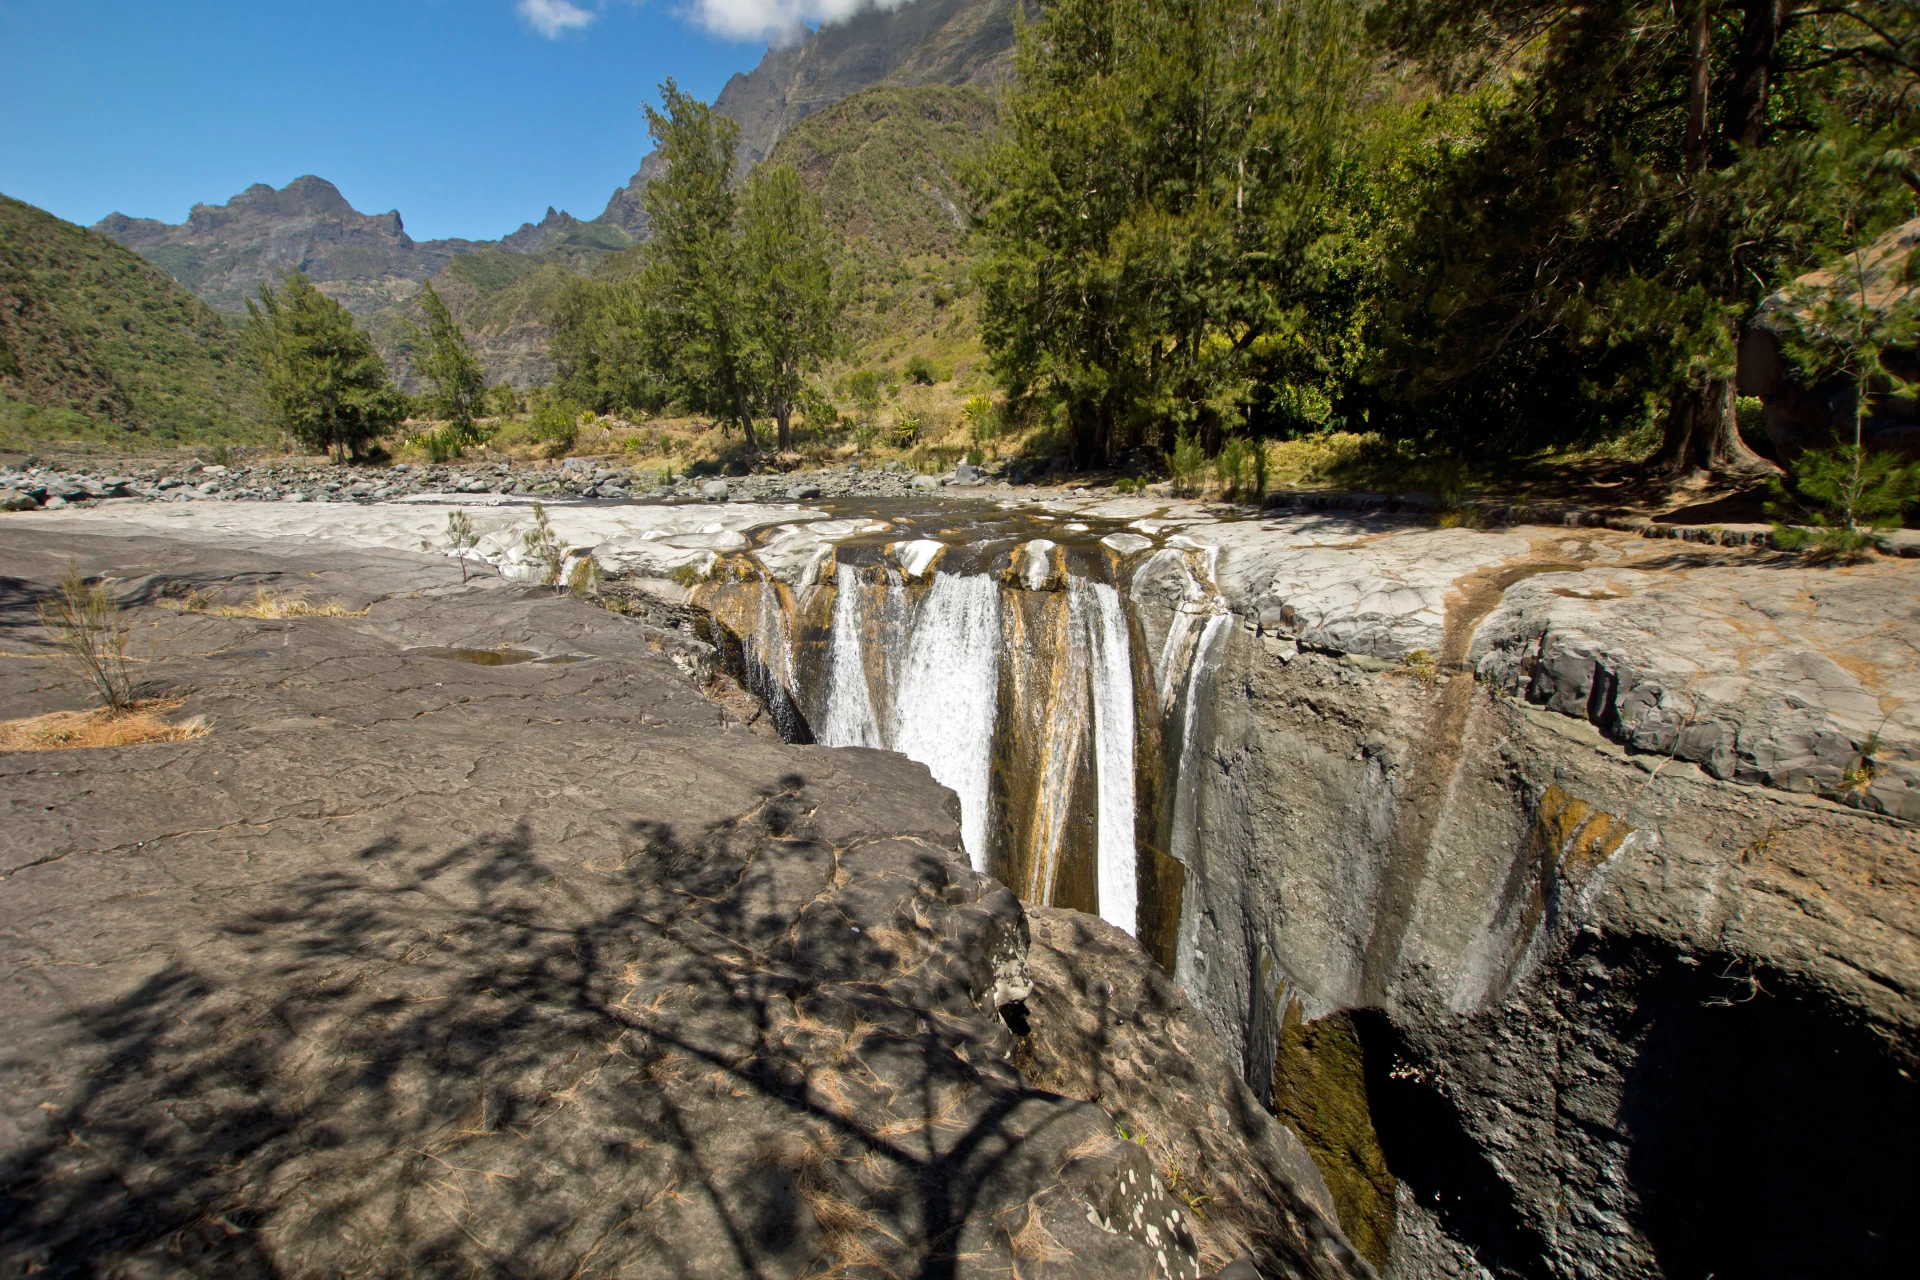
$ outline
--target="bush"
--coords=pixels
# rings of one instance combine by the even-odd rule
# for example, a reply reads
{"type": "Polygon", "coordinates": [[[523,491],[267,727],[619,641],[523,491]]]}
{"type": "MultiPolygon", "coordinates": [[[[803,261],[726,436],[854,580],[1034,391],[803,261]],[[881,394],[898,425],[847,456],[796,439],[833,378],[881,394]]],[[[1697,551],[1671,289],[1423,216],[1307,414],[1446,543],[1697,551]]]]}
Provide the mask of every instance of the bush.
{"type": "Polygon", "coordinates": [[[563,550],[543,505],[536,500],[532,505],[534,524],[522,537],[522,548],[541,576],[540,581],[545,585],[558,586],[564,558],[563,550]]]}
{"type": "Polygon", "coordinates": [[[1885,545],[1884,534],[1894,529],[1920,490],[1920,465],[1906,465],[1895,455],[1869,452],[1856,444],[1806,452],[1795,462],[1789,481],[1773,480],[1767,510],[1774,522],[1774,541],[1785,551],[1811,551],[1817,558],[1856,562],[1885,545]]]}
{"type": "Polygon", "coordinates": [[[869,415],[878,411],[881,403],[880,380],[878,374],[870,370],[861,370],[851,375],[848,380],[848,392],[856,408],[861,412],[869,415]]]}
{"type": "Polygon", "coordinates": [[[531,438],[542,445],[550,458],[564,456],[577,443],[583,418],[591,421],[591,416],[568,398],[553,392],[546,392],[538,396],[534,404],[529,433],[531,438]]]}
{"type": "Polygon", "coordinates": [[[896,414],[894,425],[890,434],[892,443],[897,447],[904,448],[912,446],[921,438],[925,425],[924,415],[914,411],[902,411],[896,414]]]}
{"type": "Polygon", "coordinates": [[[1250,494],[1254,488],[1256,476],[1256,456],[1263,452],[1245,437],[1232,437],[1224,444],[1214,460],[1215,477],[1227,501],[1238,501],[1242,496],[1250,494]]]}
{"type": "Polygon", "coordinates": [[[907,360],[903,376],[907,383],[916,385],[931,386],[942,380],[937,369],[926,356],[917,354],[907,360]]]}
{"type": "Polygon", "coordinates": [[[1183,428],[1177,433],[1175,447],[1167,456],[1167,462],[1177,491],[1183,494],[1191,494],[1197,491],[1203,481],[1207,462],[1202,445],[1190,429],[1183,428]]]}

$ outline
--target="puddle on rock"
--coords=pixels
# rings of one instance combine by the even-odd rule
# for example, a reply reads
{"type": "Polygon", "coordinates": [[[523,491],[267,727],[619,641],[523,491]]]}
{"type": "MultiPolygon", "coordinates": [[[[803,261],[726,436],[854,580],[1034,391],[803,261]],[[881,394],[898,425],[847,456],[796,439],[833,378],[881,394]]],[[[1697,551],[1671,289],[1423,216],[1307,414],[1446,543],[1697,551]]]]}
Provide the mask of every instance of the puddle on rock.
{"type": "Polygon", "coordinates": [[[506,647],[487,649],[460,647],[418,647],[402,651],[405,656],[425,656],[467,663],[472,665],[493,667],[531,663],[545,665],[587,661],[590,655],[570,654],[542,655],[536,651],[506,647]]]}

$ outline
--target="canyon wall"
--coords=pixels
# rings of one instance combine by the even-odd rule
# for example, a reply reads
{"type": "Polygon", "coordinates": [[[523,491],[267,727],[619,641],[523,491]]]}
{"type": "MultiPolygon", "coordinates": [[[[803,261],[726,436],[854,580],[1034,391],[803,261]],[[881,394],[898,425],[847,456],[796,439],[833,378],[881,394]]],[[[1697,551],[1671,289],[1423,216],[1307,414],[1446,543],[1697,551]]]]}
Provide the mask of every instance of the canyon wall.
{"type": "MultiPolygon", "coordinates": [[[[1389,1276],[1773,1276],[1890,1273],[1913,1248],[1914,1164],[1894,1135],[1915,1133],[1920,847],[1911,824],[1873,811],[1906,804],[1904,753],[1862,730],[1841,750],[1799,721],[1844,718],[1849,694],[1884,708],[1876,736],[1900,726],[1905,702],[1874,666],[1874,644],[1912,631],[1913,603],[1898,579],[1764,581],[1787,570],[1705,557],[1633,580],[1630,540],[1550,541],[1529,530],[1531,549],[1495,558],[1444,587],[1444,624],[1421,623],[1415,598],[1375,609],[1372,626],[1341,630],[1303,608],[1274,609],[1267,577],[1224,569],[1239,615],[1216,671],[1203,734],[1176,973],[1227,1043],[1239,1046],[1245,1080],[1315,1150],[1349,1235],[1389,1276]],[[1727,653],[1747,673],[1688,681],[1689,709],[1659,751],[1634,750],[1624,687],[1588,656],[1583,687],[1569,681],[1548,620],[1528,633],[1522,591],[1558,602],[1614,599],[1642,614],[1692,597],[1696,622],[1725,588],[1776,618],[1875,589],[1883,607],[1838,658],[1853,674],[1825,684],[1825,700],[1766,687],[1767,663],[1825,661],[1818,644],[1791,651],[1747,632],[1727,653]],[[1779,760],[1768,787],[1744,761],[1779,760]],[[1701,737],[1730,706],[1724,735],[1701,737]]],[[[1703,637],[1674,622],[1669,657],[1703,637]]],[[[1827,641],[1847,640],[1841,615],[1827,641]]]]}

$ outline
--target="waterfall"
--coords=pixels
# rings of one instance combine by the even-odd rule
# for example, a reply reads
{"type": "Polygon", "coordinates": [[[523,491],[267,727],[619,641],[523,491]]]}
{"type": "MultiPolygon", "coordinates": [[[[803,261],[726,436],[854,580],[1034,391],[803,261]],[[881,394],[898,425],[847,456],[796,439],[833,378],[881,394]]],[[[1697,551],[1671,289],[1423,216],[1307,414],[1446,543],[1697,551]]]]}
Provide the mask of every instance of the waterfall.
{"type": "Polygon", "coordinates": [[[816,736],[819,742],[832,746],[881,747],[885,745],[873,707],[865,665],[862,623],[862,592],[859,574],[852,566],[841,564],[836,574],[836,596],[828,660],[826,710],[816,736]]]}
{"type": "Polygon", "coordinates": [[[831,584],[790,590],[751,562],[699,591],[717,643],[730,643],[744,682],[763,697],[787,739],[899,751],[959,796],[963,848],[974,868],[998,876],[1030,902],[1093,911],[1170,960],[1182,957],[1183,872],[1168,865],[1193,866],[1199,821],[1196,785],[1212,682],[1225,652],[1230,620],[1197,550],[1163,549],[1118,585],[1075,571],[1072,549],[1033,538],[987,572],[933,569],[930,580],[913,581],[870,547],[842,547],[831,584]],[[1155,779],[1137,776],[1144,766],[1164,773],[1155,779]],[[1145,599],[1155,612],[1135,616],[1145,599]]]}
{"type": "MultiPolygon", "coordinates": [[[[1208,691],[1209,679],[1215,660],[1214,648],[1233,615],[1223,608],[1209,616],[1193,651],[1184,697],[1176,771],[1171,781],[1173,788],[1169,851],[1174,859],[1189,869],[1196,865],[1199,820],[1196,765],[1201,709],[1208,691]]],[[[1175,976],[1184,985],[1190,984],[1188,970],[1192,962],[1187,921],[1181,921],[1175,976]]]]}
{"type": "Polygon", "coordinates": [[[927,766],[935,779],[957,792],[961,805],[963,841],[975,869],[986,870],[989,787],[997,693],[1000,636],[997,583],[985,576],[963,577],[936,572],[934,583],[918,611],[895,700],[891,741],[892,748],[927,766]]]}
{"type": "Polygon", "coordinates": [[[1093,609],[1087,620],[1091,665],[1094,739],[1098,802],[1097,878],[1099,915],[1130,934],[1136,933],[1137,897],[1134,755],[1135,720],[1133,675],[1128,626],[1119,594],[1111,585],[1093,584],[1093,609]]]}

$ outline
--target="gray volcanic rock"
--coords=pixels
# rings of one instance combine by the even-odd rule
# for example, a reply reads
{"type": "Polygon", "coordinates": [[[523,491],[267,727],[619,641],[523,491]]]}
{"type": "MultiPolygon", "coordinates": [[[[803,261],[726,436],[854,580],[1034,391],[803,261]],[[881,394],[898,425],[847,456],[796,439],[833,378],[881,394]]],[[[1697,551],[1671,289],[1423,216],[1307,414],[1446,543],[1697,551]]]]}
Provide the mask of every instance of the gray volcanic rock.
{"type": "Polygon", "coordinates": [[[1096,1106],[1029,1088],[1006,1059],[1013,1040],[994,1007],[1029,994],[1022,912],[1011,893],[966,866],[952,797],[898,755],[783,746],[748,736],[657,651],[663,632],[544,591],[447,585],[443,564],[393,551],[276,558],[164,541],[20,531],[9,539],[0,613],[13,638],[0,665],[0,703],[13,715],[75,704],[45,661],[29,604],[69,559],[116,582],[145,648],[142,678],[211,730],[196,739],[147,746],[0,756],[9,820],[0,830],[6,1048],[0,1055],[0,1255],[10,1273],[82,1274],[783,1276],[852,1269],[907,1274],[1196,1277],[1197,1251],[1147,1161],[1096,1106]],[[151,607],[190,587],[225,593],[263,586],[337,597],[364,616],[257,619],[151,607]]]}
{"type": "Polygon", "coordinates": [[[1261,1274],[1366,1274],[1370,1268],[1330,1226],[1335,1219],[1334,1204],[1307,1150],[1253,1097],[1215,1036],[1169,976],[1151,961],[1133,938],[1096,916],[1055,908],[1030,908],[1029,966],[1035,990],[1025,1003],[1027,1029],[1014,1059],[1030,1082],[1103,1107],[1143,1147],[1173,1194],[1200,1211],[1195,1223],[1205,1262],[1217,1269],[1242,1256],[1252,1256],[1261,1274]]]}
{"type": "Polygon", "coordinates": [[[406,234],[398,210],[372,216],[358,213],[331,183],[308,174],[279,190],[257,183],[223,205],[196,205],[185,224],[174,225],[112,213],[93,228],[156,263],[216,308],[239,312],[248,296],[283,270],[301,269],[358,313],[410,296],[415,286],[475,243],[457,239],[417,242],[406,234]]]}

